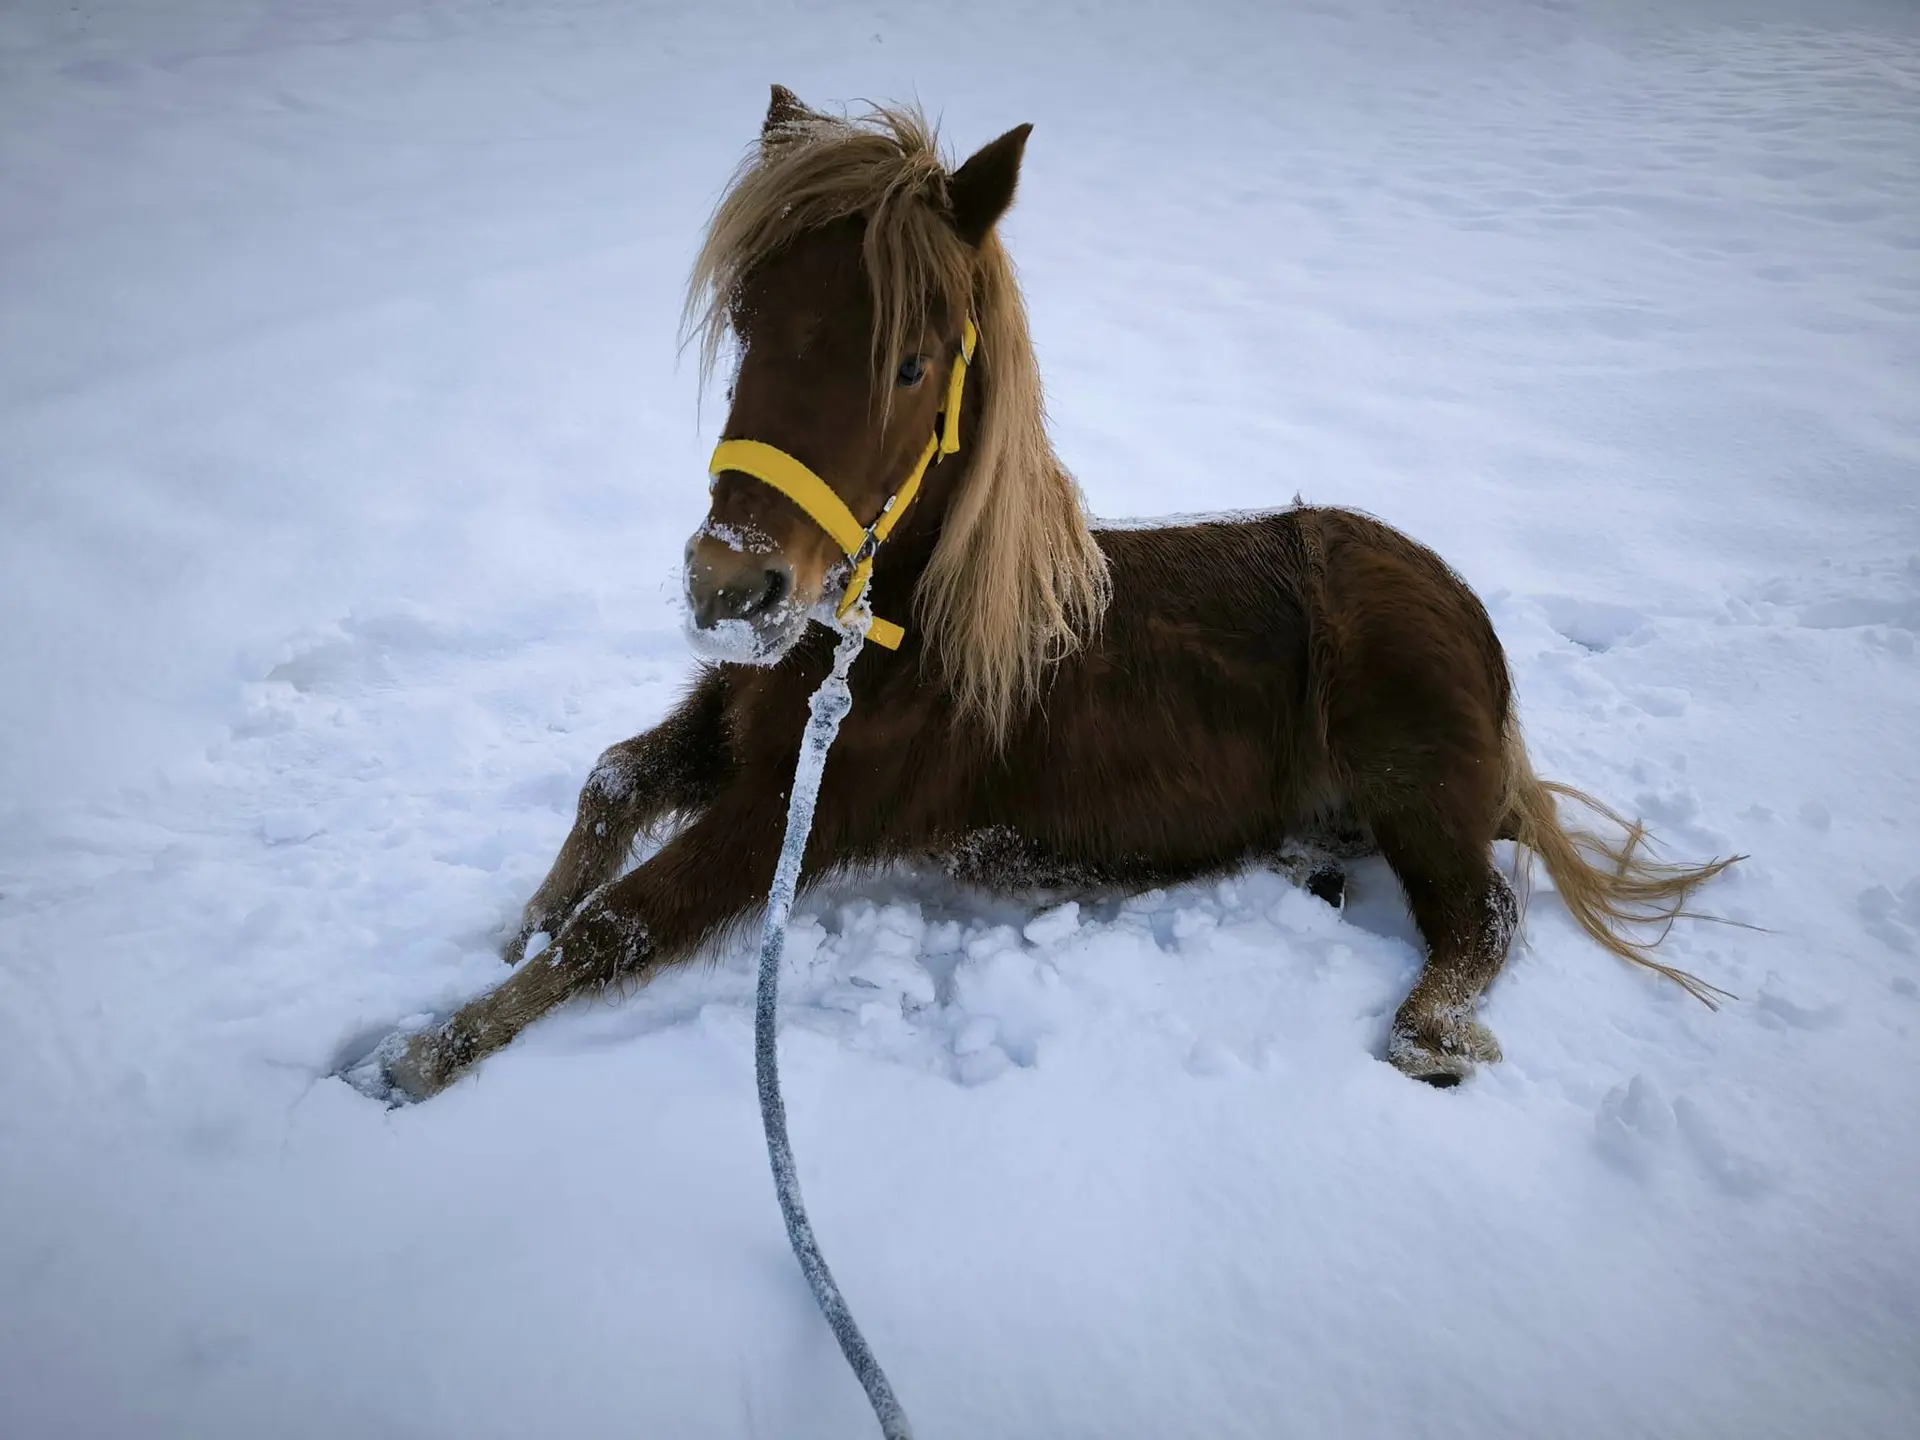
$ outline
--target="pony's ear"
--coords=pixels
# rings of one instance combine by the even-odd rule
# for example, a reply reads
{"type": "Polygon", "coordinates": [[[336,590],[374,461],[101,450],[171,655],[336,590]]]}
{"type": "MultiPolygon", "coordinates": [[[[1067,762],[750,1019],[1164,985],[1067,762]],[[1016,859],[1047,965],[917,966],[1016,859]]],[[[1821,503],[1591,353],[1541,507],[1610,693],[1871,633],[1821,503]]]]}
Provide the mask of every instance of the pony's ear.
{"type": "Polygon", "coordinates": [[[768,108],[761,135],[763,149],[771,149],[790,137],[793,129],[810,117],[812,113],[790,89],[778,84],[773,84],[768,108]]]}
{"type": "Polygon", "coordinates": [[[980,149],[952,175],[948,189],[953,222],[960,237],[970,245],[979,246],[1010,206],[1014,198],[1024,149],[1033,125],[1021,124],[980,149]]]}

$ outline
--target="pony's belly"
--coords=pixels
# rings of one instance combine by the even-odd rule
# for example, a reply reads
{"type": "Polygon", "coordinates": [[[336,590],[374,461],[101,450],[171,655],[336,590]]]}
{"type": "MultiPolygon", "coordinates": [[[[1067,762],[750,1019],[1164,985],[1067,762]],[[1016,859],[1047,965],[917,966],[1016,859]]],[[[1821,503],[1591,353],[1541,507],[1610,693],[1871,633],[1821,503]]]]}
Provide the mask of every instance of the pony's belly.
{"type": "Polygon", "coordinates": [[[1280,851],[1280,839],[1196,851],[1159,853],[1116,845],[1108,853],[1073,852],[1036,839],[1009,826],[990,826],[971,831],[935,851],[934,859],[946,873],[959,882],[999,893],[1086,895],[1127,893],[1194,880],[1270,859],[1280,851]]]}
{"type": "Polygon", "coordinates": [[[1056,892],[1087,893],[1127,887],[1129,880],[1118,866],[1084,858],[1076,858],[1048,846],[1009,825],[989,825],[968,832],[936,852],[936,861],[955,881],[1003,893],[1056,892]]]}

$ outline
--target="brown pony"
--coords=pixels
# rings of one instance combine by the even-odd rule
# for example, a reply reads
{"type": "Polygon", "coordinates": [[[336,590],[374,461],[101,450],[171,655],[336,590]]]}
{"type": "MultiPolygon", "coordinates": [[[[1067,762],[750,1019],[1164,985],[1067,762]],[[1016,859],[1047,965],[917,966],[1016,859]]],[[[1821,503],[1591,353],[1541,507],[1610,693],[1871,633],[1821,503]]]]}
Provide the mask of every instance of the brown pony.
{"type": "MultiPolygon", "coordinates": [[[[725,436],[777,447],[825,479],[863,525],[879,514],[939,425],[948,374],[970,317],[979,342],[959,410],[959,452],[936,463],[876,560],[871,609],[906,625],[896,651],[868,644],[851,673],[856,703],[829,758],[804,870],[811,881],[895,862],[941,865],[963,881],[999,888],[1124,890],[1169,884],[1286,857],[1382,854],[1398,878],[1427,949],[1427,964],[1389,1029],[1384,1056],[1411,1077],[1450,1086],[1501,1053],[1475,1006],[1504,963],[1519,907],[1489,853],[1499,837],[1537,853],[1574,917],[1601,945],[1713,1002],[1714,987],[1657,962],[1624,927],[1673,919],[1691,890],[1731,861],[1686,868],[1649,863],[1638,823],[1615,842],[1562,826],[1555,797],[1597,804],[1530,771],[1502,650],[1480,601],[1436,555],[1372,518],[1307,506],[1230,522],[1094,531],[1049,441],[1022,300],[994,227],[1012,201],[1029,126],[1017,127],[950,171],[917,112],[883,109],[851,121],[813,113],[777,86],[762,135],[718,207],[693,273],[688,315],[709,370],[729,345],[738,355],[725,436]]],[[[684,569],[690,637],[719,654],[661,725],[604,753],[580,796],[577,822],[505,954],[517,973],[437,1026],[382,1049],[383,1082],[398,1099],[432,1095],[562,1000],[676,964],[762,906],[775,866],[808,698],[827,672],[832,635],[809,620],[831,612],[851,569],[841,546],[784,493],[743,472],[722,470],[684,569]],[[623,876],[636,835],[678,826],[653,857],[623,876]],[[523,963],[530,938],[544,931],[552,944],[523,963]]],[[[1339,872],[1326,858],[1308,865],[1316,892],[1338,900],[1339,872]]]]}

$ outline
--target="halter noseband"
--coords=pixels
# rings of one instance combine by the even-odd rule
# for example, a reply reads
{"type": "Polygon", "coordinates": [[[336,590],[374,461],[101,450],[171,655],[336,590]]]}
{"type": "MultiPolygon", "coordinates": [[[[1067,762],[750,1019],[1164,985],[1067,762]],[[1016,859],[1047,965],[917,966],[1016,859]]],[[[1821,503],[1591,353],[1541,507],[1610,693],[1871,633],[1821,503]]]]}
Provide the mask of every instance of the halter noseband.
{"type": "MultiPolygon", "coordinates": [[[[959,351],[951,368],[943,412],[935,421],[935,430],[907,479],[886,502],[873,524],[862,526],[844,500],[810,468],[787,452],[761,441],[738,439],[720,441],[709,463],[710,478],[730,470],[746,474],[779,491],[800,508],[838,544],[854,566],[835,616],[841,618],[858,603],[870,580],[875,554],[915,498],[927,470],[934,460],[960,451],[959,418],[966,375],[976,347],[977,329],[971,317],[965,323],[959,351]]],[[[902,625],[873,616],[866,637],[887,649],[897,649],[905,636],[902,625]]]]}

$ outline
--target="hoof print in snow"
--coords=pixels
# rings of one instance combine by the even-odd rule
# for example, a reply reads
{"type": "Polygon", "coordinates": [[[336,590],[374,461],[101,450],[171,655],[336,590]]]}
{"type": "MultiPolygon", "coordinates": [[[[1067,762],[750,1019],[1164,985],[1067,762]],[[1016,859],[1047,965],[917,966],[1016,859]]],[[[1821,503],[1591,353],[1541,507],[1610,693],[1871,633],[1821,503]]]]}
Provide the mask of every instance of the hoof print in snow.
{"type": "Polygon", "coordinates": [[[1749,1199],[1763,1194],[1773,1186],[1774,1174],[1769,1168],[1737,1149],[1724,1138],[1722,1125],[1696,1102],[1684,1095],[1673,1100],[1672,1109],[1677,1127],[1701,1172],[1724,1193],[1736,1199],[1749,1199]]]}
{"type": "Polygon", "coordinates": [[[1650,1175],[1669,1146],[1676,1129],[1675,1112],[1654,1081],[1643,1075],[1634,1075],[1631,1080],[1610,1090],[1601,1102],[1595,1117],[1595,1135],[1602,1152],[1622,1169],[1642,1179],[1650,1175]]]}
{"type": "Polygon", "coordinates": [[[1909,881],[1897,897],[1886,885],[1875,885],[1861,892],[1856,901],[1856,909],[1866,929],[1888,947],[1902,954],[1913,954],[1920,950],[1920,876],[1909,881]]]}
{"type": "Polygon", "coordinates": [[[1706,1107],[1683,1093],[1669,1101],[1652,1078],[1637,1074],[1631,1080],[1610,1090],[1601,1102],[1595,1118],[1596,1139],[1603,1153],[1626,1172],[1641,1180],[1649,1180],[1677,1159],[1690,1158],[1699,1174],[1729,1197],[1747,1199],[1763,1194],[1774,1186],[1774,1172],[1725,1138],[1723,1123],[1706,1107]]]}
{"type": "Polygon", "coordinates": [[[1763,1023],[1803,1030],[1822,1030],[1839,1023],[1844,1019],[1845,1007],[1841,1002],[1819,1003],[1790,988],[1777,974],[1770,974],[1756,998],[1755,1006],[1763,1023]]]}
{"type": "Polygon", "coordinates": [[[1605,653],[1646,628],[1650,622],[1646,613],[1626,606],[1559,595],[1545,595],[1537,597],[1550,626],[1565,639],[1591,653],[1605,653]]]}

